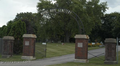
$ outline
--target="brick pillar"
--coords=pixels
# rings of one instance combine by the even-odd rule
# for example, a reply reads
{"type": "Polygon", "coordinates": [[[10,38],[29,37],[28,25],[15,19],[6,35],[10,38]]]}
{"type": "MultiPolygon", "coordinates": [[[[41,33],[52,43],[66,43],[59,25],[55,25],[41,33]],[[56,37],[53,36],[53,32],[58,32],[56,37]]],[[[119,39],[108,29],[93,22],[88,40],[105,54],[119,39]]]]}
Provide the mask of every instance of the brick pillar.
{"type": "Polygon", "coordinates": [[[3,58],[7,58],[12,57],[13,53],[13,49],[14,37],[10,36],[4,36],[3,38],[3,42],[2,49],[3,47],[2,52],[2,56],[3,58]]]}
{"type": "Polygon", "coordinates": [[[116,64],[117,63],[116,58],[116,39],[112,38],[109,38],[105,39],[105,59],[104,63],[107,64],[116,64]]]}
{"type": "Polygon", "coordinates": [[[89,39],[88,35],[76,35],[75,38],[75,58],[76,60],[74,61],[79,62],[88,62],[88,39],[89,39]]]}
{"type": "Polygon", "coordinates": [[[23,37],[23,56],[20,58],[25,59],[35,59],[35,42],[37,37],[35,36],[37,35],[31,34],[24,34],[23,37]]]}

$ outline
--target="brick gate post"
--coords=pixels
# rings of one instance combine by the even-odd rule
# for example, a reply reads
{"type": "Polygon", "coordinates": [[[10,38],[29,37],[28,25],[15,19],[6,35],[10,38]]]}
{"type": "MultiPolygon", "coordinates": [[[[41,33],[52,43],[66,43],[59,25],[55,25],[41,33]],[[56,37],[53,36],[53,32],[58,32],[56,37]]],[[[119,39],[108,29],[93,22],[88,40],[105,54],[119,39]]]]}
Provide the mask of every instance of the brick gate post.
{"type": "Polygon", "coordinates": [[[10,36],[4,36],[3,39],[2,52],[2,56],[3,58],[7,58],[12,57],[13,53],[13,47],[14,41],[14,37],[10,36]]]}
{"type": "Polygon", "coordinates": [[[116,58],[116,39],[112,38],[106,38],[105,41],[105,59],[104,63],[107,64],[116,64],[117,63],[116,58]]]}
{"type": "Polygon", "coordinates": [[[31,34],[24,34],[23,37],[23,56],[20,58],[25,59],[35,59],[35,42],[37,37],[35,36],[37,35],[31,34]]]}
{"type": "Polygon", "coordinates": [[[76,35],[75,38],[75,58],[76,60],[74,61],[79,62],[86,62],[84,63],[88,62],[88,42],[89,36],[87,35],[76,35]]]}

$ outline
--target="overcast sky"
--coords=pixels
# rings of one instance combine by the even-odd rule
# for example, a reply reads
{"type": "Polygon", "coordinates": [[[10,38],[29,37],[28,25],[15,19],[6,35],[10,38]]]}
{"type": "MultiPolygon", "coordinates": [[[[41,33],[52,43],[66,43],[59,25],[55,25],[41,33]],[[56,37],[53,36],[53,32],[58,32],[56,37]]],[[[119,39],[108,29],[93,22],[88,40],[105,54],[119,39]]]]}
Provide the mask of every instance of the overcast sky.
{"type": "MultiPolygon", "coordinates": [[[[29,12],[36,13],[37,11],[37,7],[36,6],[39,1],[40,0],[0,0],[0,27],[2,27],[2,26],[7,24],[7,22],[14,19],[17,13],[24,12],[29,12]]],[[[120,0],[99,0],[102,2],[106,2],[107,1],[109,9],[105,12],[107,13],[116,12],[120,12],[120,0]]]]}

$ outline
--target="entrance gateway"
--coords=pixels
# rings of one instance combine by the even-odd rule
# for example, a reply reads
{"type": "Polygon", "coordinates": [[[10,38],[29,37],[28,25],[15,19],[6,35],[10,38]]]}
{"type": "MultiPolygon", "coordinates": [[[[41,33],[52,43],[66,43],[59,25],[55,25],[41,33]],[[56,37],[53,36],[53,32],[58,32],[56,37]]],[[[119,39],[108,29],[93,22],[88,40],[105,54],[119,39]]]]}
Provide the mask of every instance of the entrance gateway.
{"type": "Polygon", "coordinates": [[[42,14],[40,15],[45,15],[45,18],[47,14],[49,18],[50,17],[51,17],[50,13],[55,13],[56,14],[60,13],[64,13],[68,14],[73,17],[76,21],[78,25],[79,30],[79,34],[84,34],[84,35],[76,35],[75,38],[76,39],[75,42],[75,61],[78,62],[82,62],[80,61],[84,62],[88,62],[88,40],[89,38],[87,34],[86,36],[85,33],[84,26],[81,20],[80,19],[80,18],[76,13],[71,11],[67,9],[64,9],[59,8],[55,9],[52,9],[44,10],[40,12],[42,14]]]}
{"type": "MultiPolygon", "coordinates": [[[[55,14],[63,12],[62,13],[70,14],[69,15],[71,16],[75,19],[78,25],[79,29],[79,34],[75,36],[75,40],[76,38],[75,43],[75,57],[76,61],[80,62],[78,61],[82,62],[80,61],[84,62],[88,62],[88,56],[87,58],[88,54],[88,39],[89,39],[88,35],[85,35],[85,33],[84,26],[82,22],[77,14],[71,11],[66,9],[57,8],[55,9],[42,10],[41,13],[40,11],[41,15],[46,15],[51,16],[50,13],[55,13],[55,14]],[[79,24],[80,21],[81,24],[79,24]]],[[[105,55],[108,53],[106,49],[105,55]]],[[[89,53],[90,54],[94,56],[93,54],[89,53]]],[[[114,56],[116,57],[115,54],[114,56]]],[[[106,60],[105,63],[107,62],[106,60]]],[[[115,48],[114,50],[116,50],[115,48]]],[[[95,57],[97,57],[96,55],[95,57]]]]}

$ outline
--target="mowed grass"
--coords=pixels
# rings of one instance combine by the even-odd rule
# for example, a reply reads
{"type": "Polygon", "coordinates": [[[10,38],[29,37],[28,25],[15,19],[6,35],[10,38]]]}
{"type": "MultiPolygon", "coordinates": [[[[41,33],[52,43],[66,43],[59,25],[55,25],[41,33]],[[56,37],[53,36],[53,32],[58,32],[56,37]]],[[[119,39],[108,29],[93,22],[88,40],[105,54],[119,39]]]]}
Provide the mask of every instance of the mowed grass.
{"type": "MultiPolygon", "coordinates": [[[[47,58],[52,57],[64,55],[68,54],[72,54],[75,53],[75,43],[64,43],[64,45],[61,44],[63,43],[47,43],[47,55],[46,56],[47,58]]],[[[88,50],[97,49],[100,47],[88,47],[88,50]]]]}
{"type": "Polygon", "coordinates": [[[46,55],[47,59],[49,57],[61,56],[62,55],[71,54],[75,52],[75,44],[73,43],[64,43],[64,45],[61,44],[63,43],[48,43],[47,46],[47,57],[46,55]]]}
{"type": "MultiPolygon", "coordinates": [[[[64,55],[71,54],[75,53],[75,43],[64,43],[64,45],[61,44],[63,43],[48,43],[46,44],[48,45],[42,45],[42,43],[36,43],[35,47],[36,47],[35,55],[36,59],[48,58],[53,57],[60,56],[64,55]],[[45,49],[46,50],[46,56],[45,54],[45,49]],[[45,48],[45,46],[46,46],[46,49],[45,48]]],[[[13,55],[13,57],[9,58],[1,58],[1,54],[0,57],[0,61],[27,61],[22,59],[21,58],[22,54],[20,55],[13,55]]],[[[97,49],[100,47],[88,47],[88,50],[97,49]]]]}
{"type": "MultiPolygon", "coordinates": [[[[102,56],[101,57],[97,57],[95,58],[89,59],[89,63],[85,63],[75,62],[71,62],[60,64],[52,65],[48,65],[51,66],[120,66],[120,62],[118,61],[118,64],[104,64],[104,58],[106,57],[102,56]]],[[[120,61],[120,51],[119,53],[119,59],[120,61]]]]}
{"type": "MultiPolygon", "coordinates": [[[[46,48],[47,48],[46,55],[47,58],[59,56],[70,54],[76,53],[75,52],[75,43],[64,43],[64,45],[61,44],[63,43],[47,43],[46,48]]],[[[43,43],[36,43],[36,49],[37,51],[41,51],[43,49],[39,49],[42,48],[46,47],[41,44],[43,43]]],[[[88,47],[88,50],[91,50],[101,48],[99,47],[88,47]]],[[[35,52],[37,53],[36,56],[37,54],[36,59],[37,57],[42,58],[39,56],[40,54],[39,52],[35,52]]],[[[42,52],[41,55],[42,54],[44,51],[42,51],[42,52]]]]}

